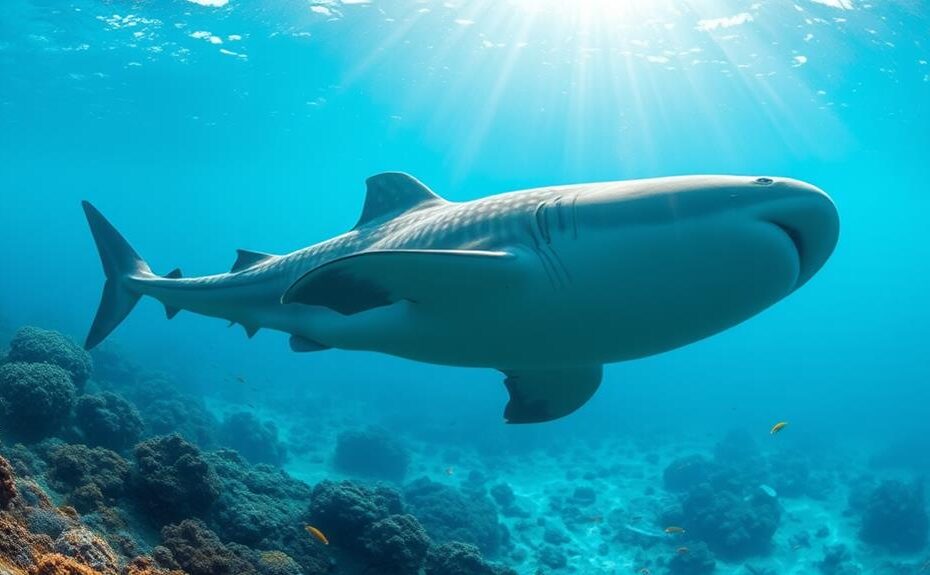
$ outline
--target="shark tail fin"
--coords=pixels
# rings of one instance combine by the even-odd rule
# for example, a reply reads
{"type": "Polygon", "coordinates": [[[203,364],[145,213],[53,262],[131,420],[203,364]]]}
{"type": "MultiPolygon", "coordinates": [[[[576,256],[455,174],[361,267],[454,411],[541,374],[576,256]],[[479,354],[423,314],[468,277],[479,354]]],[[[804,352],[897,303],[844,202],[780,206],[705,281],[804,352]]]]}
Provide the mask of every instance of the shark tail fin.
{"type": "Polygon", "coordinates": [[[142,295],[132,290],[127,280],[132,276],[152,274],[150,268],[125,239],[100,212],[85,200],[82,205],[101,260],[106,279],[99,307],[85,342],[85,348],[90,350],[101,342],[127,317],[142,295]]]}

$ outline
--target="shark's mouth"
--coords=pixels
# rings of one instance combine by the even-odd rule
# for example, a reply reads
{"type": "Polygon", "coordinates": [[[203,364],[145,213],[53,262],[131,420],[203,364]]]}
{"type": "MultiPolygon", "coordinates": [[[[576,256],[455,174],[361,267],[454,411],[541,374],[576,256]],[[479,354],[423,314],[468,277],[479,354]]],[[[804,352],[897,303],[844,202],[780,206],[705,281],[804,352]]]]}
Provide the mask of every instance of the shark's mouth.
{"type": "Polygon", "coordinates": [[[767,222],[782,232],[790,241],[797,255],[798,261],[798,284],[800,284],[804,274],[806,261],[804,245],[801,234],[796,229],[779,222],[771,220],[767,220],[767,222]]]}

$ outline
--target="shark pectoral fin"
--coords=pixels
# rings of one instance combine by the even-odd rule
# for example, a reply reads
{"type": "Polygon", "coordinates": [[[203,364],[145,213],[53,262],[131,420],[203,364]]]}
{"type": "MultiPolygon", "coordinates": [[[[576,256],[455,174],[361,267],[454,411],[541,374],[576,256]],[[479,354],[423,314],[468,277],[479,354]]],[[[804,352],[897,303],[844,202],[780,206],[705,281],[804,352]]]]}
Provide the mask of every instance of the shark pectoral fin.
{"type": "Polygon", "coordinates": [[[591,398],[598,388],[602,379],[602,365],[536,370],[505,370],[505,383],[511,398],[503,413],[507,423],[536,423],[554,420],[572,413],[583,405],[591,398]]]}
{"type": "Polygon", "coordinates": [[[289,341],[291,350],[295,352],[310,352],[321,351],[331,349],[330,347],[304,337],[296,335],[291,335],[289,341]]]}
{"type": "Polygon", "coordinates": [[[416,303],[428,303],[443,300],[455,301],[464,295],[495,289],[507,290],[516,286],[523,275],[516,255],[506,252],[463,250],[383,250],[358,253],[333,260],[309,271],[291,285],[281,297],[282,304],[297,303],[327,307],[347,316],[404,300],[416,303]]]}

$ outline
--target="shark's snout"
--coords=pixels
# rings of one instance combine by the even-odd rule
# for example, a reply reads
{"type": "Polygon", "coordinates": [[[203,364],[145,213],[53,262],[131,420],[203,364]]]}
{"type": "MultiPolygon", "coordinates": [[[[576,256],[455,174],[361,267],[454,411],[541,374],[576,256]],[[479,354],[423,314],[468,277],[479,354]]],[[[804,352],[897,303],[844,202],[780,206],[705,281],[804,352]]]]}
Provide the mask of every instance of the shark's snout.
{"type": "Polygon", "coordinates": [[[804,182],[787,179],[759,178],[755,182],[766,182],[761,185],[772,187],[770,195],[760,190],[758,206],[752,210],[754,216],[767,225],[771,225],[788,239],[798,258],[798,274],[795,289],[805,283],[824,265],[836,246],[839,232],[839,219],[834,203],[822,190],[804,182]]]}

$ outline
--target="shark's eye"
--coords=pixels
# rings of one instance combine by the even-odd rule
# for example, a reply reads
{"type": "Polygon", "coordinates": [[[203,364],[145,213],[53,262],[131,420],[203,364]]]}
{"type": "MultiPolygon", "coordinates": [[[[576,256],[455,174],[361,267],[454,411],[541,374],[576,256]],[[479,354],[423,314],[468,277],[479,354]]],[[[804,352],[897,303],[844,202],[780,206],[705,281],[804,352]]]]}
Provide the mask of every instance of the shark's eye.
{"type": "Polygon", "coordinates": [[[765,177],[762,177],[755,179],[753,183],[757,185],[767,186],[773,184],[774,182],[775,181],[771,178],[765,177]]]}

